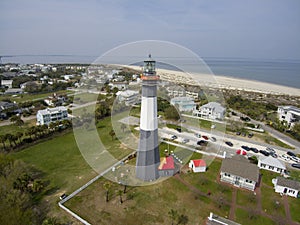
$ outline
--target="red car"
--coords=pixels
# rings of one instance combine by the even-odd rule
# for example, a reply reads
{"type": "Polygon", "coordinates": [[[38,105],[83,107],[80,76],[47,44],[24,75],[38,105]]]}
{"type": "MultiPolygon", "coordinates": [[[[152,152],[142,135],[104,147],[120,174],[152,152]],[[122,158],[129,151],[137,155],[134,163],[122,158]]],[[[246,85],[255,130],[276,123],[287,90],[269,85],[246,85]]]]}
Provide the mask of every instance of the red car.
{"type": "Polygon", "coordinates": [[[206,140],[208,140],[208,137],[204,135],[201,137],[206,140]]]}

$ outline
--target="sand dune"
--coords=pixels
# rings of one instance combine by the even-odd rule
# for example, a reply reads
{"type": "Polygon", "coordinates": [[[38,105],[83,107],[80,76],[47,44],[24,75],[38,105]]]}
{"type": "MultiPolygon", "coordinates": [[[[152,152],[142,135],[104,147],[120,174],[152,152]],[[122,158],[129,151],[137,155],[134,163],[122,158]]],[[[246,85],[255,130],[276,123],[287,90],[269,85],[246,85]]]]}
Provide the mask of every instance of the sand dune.
{"type": "MultiPolygon", "coordinates": [[[[259,81],[251,80],[241,79],[225,76],[214,75],[206,74],[198,74],[186,73],[182,72],[163,69],[157,69],[157,74],[162,78],[160,79],[178,83],[183,83],[193,85],[197,85],[218,88],[231,89],[235,89],[239,90],[260,92],[264,93],[277,94],[284,94],[296,96],[300,96],[300,89],[286,86],[269,83],[259,81]]],[[[133,69],[140,70],[140,67],[134,66],[125,66],[133,69]]]]}

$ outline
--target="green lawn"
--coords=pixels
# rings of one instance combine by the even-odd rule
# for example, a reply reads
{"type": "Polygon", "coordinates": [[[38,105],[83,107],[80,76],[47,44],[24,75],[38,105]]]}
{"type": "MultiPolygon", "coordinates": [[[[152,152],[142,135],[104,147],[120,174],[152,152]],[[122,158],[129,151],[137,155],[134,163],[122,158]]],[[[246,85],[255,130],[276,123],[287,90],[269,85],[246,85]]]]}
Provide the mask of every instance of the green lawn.
{"type": "Polygon", "coordinates": [[[300,223],[300,198],[297,199],[292,197],[288,197],[289,206],[292,219],[297,222],[300,223]]]}
{"type": "Polygon", "coordinates": [[[235,216],[236,214],[236,222],[243,224],[247,224],[248,225],[252,224],[254,225],[258,224],[269,225],[277,224],[276,223],[268,218],[258,215],[253,211],[256,210],[252,208],[250,214],[249,212],[239,208],[237,208],[236,211],[235,216]]]}
{"type": "Polygon", "coordinates": [[[241,206],[246,206],[246,205],[252,208],[255,208],[257,203],[257,199],[253,192],[248,191],[239,189],[237,192],[237,204],[241,206]]]}
{"type": "Polygon", "coordinates": [[[54,189],[57,194],[64,192],[70,193],[96,175],[89,166],[84,160],[77,146],[72,132],[67,134],[56,138],[36,145],[28,148],[19,152],[12,154],[14,158],[23,160],[30,165],[44,173],[46,179],[50,181],[50,186],[46,188],[54,189]]]}

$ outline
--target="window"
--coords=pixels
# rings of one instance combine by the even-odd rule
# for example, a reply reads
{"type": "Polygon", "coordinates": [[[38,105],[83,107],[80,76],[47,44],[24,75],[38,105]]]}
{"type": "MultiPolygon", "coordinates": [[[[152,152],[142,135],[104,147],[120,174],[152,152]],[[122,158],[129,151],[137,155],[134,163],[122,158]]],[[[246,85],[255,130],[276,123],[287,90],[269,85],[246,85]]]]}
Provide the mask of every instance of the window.
{"type": "Polygon", "coordinates": [[[289,190],[288,193],[290,193],[294,194],[296,192],[293,190],[289,190]]]}
{"type": "Polygon", "coordinates": [[[269,166],[269,169],[274,170],[274,166],[269,166]]]}

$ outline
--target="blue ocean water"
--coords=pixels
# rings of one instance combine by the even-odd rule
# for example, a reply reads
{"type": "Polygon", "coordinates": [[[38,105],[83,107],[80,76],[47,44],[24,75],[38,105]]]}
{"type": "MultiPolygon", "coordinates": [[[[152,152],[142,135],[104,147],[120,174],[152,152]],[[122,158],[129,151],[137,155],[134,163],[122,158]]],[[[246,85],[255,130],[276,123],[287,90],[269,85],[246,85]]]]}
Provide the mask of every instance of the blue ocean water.
{"type": "MultiPolygon", "coordinates": [[[[206,58],[202,58],[212,72],[216,75],[220,75],[238,78],[254,80],[277,84],[291,87],[300,88],[300,60],[262,60],[254,59],[232,58],[216,58],[212,57],[206,58]]],[[[42,63],[82,63],[89,64],[94,62],[97,58],[96,56],[60,55],[22,55],[18,56],[2,57],[2,63],[19,63],[23,64],[42,63]]],[[[189,68],[197,67],[196,62],[187,58],[183,59],[179,58],[174,61],[173,65],[163,64],[165,63],[158,63],[156,66],[167,69],[176,69],[177,62],[180,64],[188,65],[189,68]]],[[[136,59],[132,57],[132,62],[138,62],[134,65],[139,65],[143,59],[140,58],[136,59]]],[[[114,63],[122,63],[122,60],[114,59],[114,63]]],[[[158,62],[164,62],[164,59],[156,58],[158,62]]]]}

